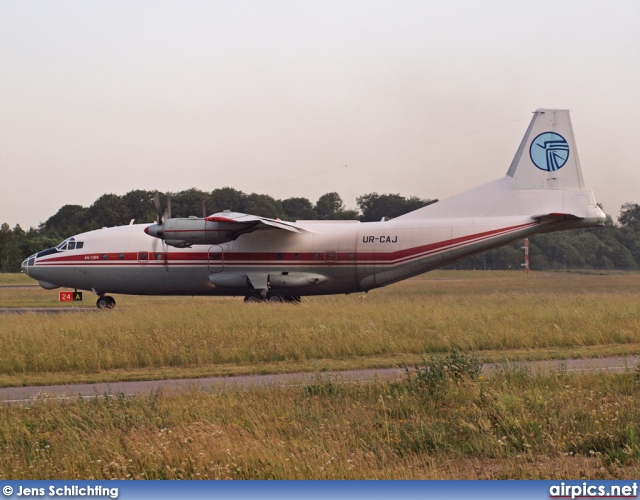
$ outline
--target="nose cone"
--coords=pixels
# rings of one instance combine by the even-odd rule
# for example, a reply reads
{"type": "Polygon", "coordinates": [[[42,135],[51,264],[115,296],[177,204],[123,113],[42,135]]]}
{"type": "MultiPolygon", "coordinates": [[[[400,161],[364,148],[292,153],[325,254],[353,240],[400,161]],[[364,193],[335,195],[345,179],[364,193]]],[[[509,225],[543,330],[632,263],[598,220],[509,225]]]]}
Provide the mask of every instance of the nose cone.
{"type": "Polygon", "coordinates": [[[163,233],[164,225],[162,224],[152,224],[144,229],[145,233],[149,235],[157,238],[161,238],[163,237],[163,233]]]}
{"type": "Polygon", "coordinates": [[[35,259],[37,255],[38,254],[33,254],[22,262],[21,267],[21,272],[26,274],[32,277],[30,273],[29,272],[30,268],[31,270],[35,264],[35,259]]]}

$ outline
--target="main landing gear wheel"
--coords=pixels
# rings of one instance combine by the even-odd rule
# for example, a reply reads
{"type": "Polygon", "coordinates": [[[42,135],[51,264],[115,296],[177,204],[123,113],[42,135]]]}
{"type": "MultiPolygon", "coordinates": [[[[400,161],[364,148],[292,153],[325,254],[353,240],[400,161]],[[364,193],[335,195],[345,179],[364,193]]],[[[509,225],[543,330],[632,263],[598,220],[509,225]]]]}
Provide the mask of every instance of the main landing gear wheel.
{"type": "Polygon", "coordinates": [[[100,296],[97,301],[96,304],[97,308],[102,310],[107,309],[112,309],[115,307],[116,303],[115,299],[113,297],[107,296],[100,296]]]}
{"type": "Polygon", "coordinates": [[[252,304],[261,303],[263,300],[259,294],[249,294],[245,296],[244,301],[245,303],[252,304]]]}
{"type": "Polygon", "coordinates": [[[276,293],[270,293],[267,298],[268,302],[272,304],[280,304],[285,302],[285,298],[283,295],[276,293]]]}
{"type": "Polygon", "coordinates": [[[265,299],[260,292],[255,292],[245,296],[244,301],[246,303],[253,303],[251,304],[264,303],[279,304],[283,303],[298,304],[301,302],[300,296],[291,295],[274,292],[269,292],[265,299]]]}

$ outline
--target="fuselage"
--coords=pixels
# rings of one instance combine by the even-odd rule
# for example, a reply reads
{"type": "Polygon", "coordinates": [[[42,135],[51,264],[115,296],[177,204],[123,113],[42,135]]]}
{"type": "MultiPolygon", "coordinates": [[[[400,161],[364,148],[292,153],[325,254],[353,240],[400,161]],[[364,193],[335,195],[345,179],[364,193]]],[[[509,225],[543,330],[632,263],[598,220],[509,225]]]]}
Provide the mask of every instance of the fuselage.
{"type": "MultiPolygon", "coordinates": [[[[93,291],[99,294],[110,293],[149,295],[244,295],[262,282],[271,289],[300,296],[360,292],[383,286],[448,264],[464,257],[493,248],[548,230],[549,225],[525,216],[395,221],[371,223],[298,221],[298,225],[308,230],[303,233],[283,233],[273,229],[261,229],[220,245],[194,245],[189,248],[174,248],[144,233],[148,223],[101,229],[80,234],[66,240],[58,248],[41,252],[23,261],[23,271],[47,288],[63,287],[93,291]]],[[[586,224],[582,222],[564,223],[576,227],[586,224]]],[[[553,222],[554,230],[564,228],[553,222]]]]}
{"type": "Polygon", "coordinates": [[[299,221],[294,223],[226,210],[207,217],[171,218],[169,206],[164,217],[156,197],[157,223],[109,228],[83,233],[68,239],[57,247],[39,253],[25,260],[22,269],[46,288],[64,287],[95,291],[100,297],[97,307],[113,307],[115,301],[104,293],[155,295],[245,295],[245,300],[296,301],[302,296],[368,291],[451,263],[462,258],[540,233],[604,225],[605,215],[597,205],[593,193],[585,188],[568,111],[539,109],[535,113],[506,175],[488,183],[401,216],[389,222],[299,221]]]}

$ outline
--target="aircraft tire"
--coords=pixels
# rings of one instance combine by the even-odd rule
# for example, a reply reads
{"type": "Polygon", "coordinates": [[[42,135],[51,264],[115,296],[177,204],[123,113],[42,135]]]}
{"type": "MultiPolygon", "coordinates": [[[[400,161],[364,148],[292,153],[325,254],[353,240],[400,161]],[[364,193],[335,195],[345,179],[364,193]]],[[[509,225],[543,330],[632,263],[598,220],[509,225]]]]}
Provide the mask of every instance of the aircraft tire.
{"type": "Polygon", "coordinates": [[[97,301],[96,304],[97,308],[102,310],[107,309],[112,309],[115,307],[116,303],[115,299],[112,298],[114,297],[106,296],[100,296],[97,301]]]}
{"type": "Polygon", "coordinates": [[[271,304],[280,304],[285,302],[285,297],[282,295],[278,293],[270,293],[267,299],[271,304]]]}
{"type": "Polygon", "coordinates": [[[249,294],[244,297],[244,302],[248,304],[253,304],[260,303],[263,301],[261,297],[259,295],[255,294],[249,294]]]}

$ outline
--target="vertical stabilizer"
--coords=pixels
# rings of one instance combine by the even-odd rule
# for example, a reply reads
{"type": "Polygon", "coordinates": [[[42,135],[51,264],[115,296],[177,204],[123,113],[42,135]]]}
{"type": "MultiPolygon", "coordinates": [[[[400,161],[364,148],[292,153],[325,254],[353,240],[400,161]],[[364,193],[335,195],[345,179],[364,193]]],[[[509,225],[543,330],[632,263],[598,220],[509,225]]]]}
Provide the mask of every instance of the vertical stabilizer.
{"type": "Polygon", "coordinates": [[[534,115],[506,175],[499,179],[399,217],[404,220],[432,218],[493,217],[551,214],[555,213],[570,214],[585,220],[593,220],[599,224],[604,221],[605,215],[597,206],[592,192],[585,189],[573,131],[568,110],[538,109],[534,115]]]}
{"type": "Polygon", "coordinates": [[[568,110],[554,110],[538,109],[535,113],[533,118],[506,175],[514,178],[515,183],[514,189],[584,189],[584,184],[572,126],[568,110]]]}

